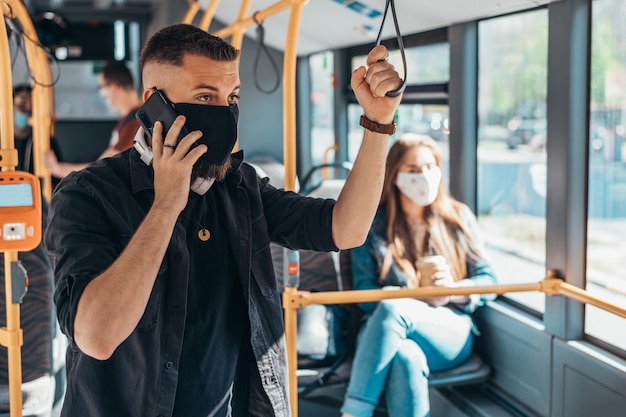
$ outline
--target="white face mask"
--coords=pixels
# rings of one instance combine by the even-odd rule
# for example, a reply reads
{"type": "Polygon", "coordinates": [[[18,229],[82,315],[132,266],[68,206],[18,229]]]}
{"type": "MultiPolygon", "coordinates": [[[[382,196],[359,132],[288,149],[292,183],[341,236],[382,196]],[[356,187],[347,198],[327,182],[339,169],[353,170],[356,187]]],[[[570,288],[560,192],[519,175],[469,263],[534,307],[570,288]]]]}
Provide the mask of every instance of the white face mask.
{"type": "Polygon", "coordinates": [[[418,205],[423,206],[427,206],[433,203],[437,196],[439,186],[441,179],[441,171],[439,167],[435,166],[424,173],[398,172],[396,181],[396,185],[403,194],[418,205]]]}

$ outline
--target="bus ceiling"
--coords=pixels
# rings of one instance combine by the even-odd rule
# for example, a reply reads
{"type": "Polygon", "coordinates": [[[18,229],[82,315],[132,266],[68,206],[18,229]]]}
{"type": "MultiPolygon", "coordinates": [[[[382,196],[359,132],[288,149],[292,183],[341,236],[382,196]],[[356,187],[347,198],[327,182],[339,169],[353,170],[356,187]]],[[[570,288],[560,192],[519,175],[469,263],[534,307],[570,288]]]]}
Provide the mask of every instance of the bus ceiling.
{"type": "MultiPolygon", "coordinates": [[[[373,43],[376,39],[386,0],[356,0],[352,1],[336,0],[309,0],[306,4],[301,24],[297,52],[298,56],[305,56],[316,52],[373,43]]],[[[442,0],[435,2],[400,0],[395,5],[401,12],[398,20],[404,34],[411,34],[449,26],[457,23],[500,15],[547,4],[556,0],[501,0],[497,2],[481,2],[462,0],[442,0]]],[[[120,18],[143,8],[150,14],[162,3],[171,0],[86,0],[78,2],[74,0],[33,0],[26,2],[34,15],[50,10],[62,14],[74,14],[83,9],[92,18],[97,18],[99,9],[109,17],[114,13],[118,13],[120,18]]],[[[226,25],[236,21],[240,15],[240,8],[244,2],[248,4],[250,14],[257,10],[264,10],[283,2],[279,0],[258,0],[242,2],[233,1],[199,0],[190,2],[191,6],[197,5],[200,15],[212,7],[213,19],[226,25]]],[[[283,51],[285,47],[284,35],[289,27],[289,12],[274,14],[265,21],[265,41],[267,46],[283,51]]],[[[382,35],[383,39],[396,38],[393,25],[385,27],[382,35]]],[[[246,30],[246,35],[255,38],[255,26],[249,26],[246,30]]],[[[182,20],[184,11],[180,11],[182,20]]],[[[285,2],[293,3],[297,0],[285,2]]]]}

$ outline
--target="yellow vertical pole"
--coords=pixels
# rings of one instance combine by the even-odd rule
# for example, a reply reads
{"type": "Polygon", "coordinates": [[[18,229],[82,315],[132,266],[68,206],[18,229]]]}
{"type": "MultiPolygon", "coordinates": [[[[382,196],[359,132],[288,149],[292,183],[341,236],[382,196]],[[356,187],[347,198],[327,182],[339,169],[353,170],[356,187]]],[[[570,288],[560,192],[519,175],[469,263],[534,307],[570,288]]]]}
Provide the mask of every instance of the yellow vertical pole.
{"type": "MultiPolygon", "coordinates": [[[[247,14],[250,7],[251,0],[242,0],[239,11],[238,17],[232,26],[233,30],[231,41],[231,45],[240,50],[241,50],[243,41],[243,35],[247,26],[244,23],[244,19],[247,14]]],[[[235,152],[239,149],[239,142],[238,139],[232,151],[235,152]]]]}
{"type": "Polygon", "coordinates": [[[21,417],[23,404],[21,387],[22,383],[22,374],[21,347],[23,343],[23,335],[20,326],[20,304],[12,304],[12,286],[11,265],[18,260],[17,252],[13,251],[4,252],[5,288],[6,320],[6,328],[0,329],[0,343],[7,348],[8,362],[9,390],[9,397],[10,417],[21,417]]]}
{"type": "MultiPolygon", "coordinates": [[[[285,172],[284,185],[286,190],[295,190],[296,168],[296,83],[297,45],[302,13],[307,0],[293,0],[291,8],[283,62],[283,82],[284,146],[283,155],[285,166],[285,172]]],[[[285,330],[286,334],[290,404],[292,417],[298,417],[297,351],[297,343],[296,339],[297,329],[297,318],[295,306],[289,305],[285,310],[285,330]]],[[[289,296],[290,292],[295,292],[298,288],[286,288],[284,296],[289,296]]]]}
{"type": "Polygon", "coordinates": [[[295,165],[296,157],[296,74],[298,34],[299,34],[302,11],[308,0],[292,0],[288,30],[284,52],[283,73],[283,108],[284,118],[283,122],[284,130],[284,148],[283,152],[285,167],[285,190],[295,190],[296,169],[295,165]]]}
{"type": "Polygon", "coordinates": [[[188,24],[192,24],[193,21],[196,15],[200,8],[199,3],[195,0],[191,0],[187,10],[181,22],[182,23],[188,24]]]}
{"type": "Polygon", "coordinates": [[[298,290],[296,287],[285,287],[283,293],[283,302],[285,329],[285,339],[287,354],[289,398],[292,417],[297,417],[298,413],[298,401],[297,366],[297,308],[291,301],[298,290]]]}
{"type": "MultiPolygon", "coordinates": [[[[22,417],[22,394],[21,390],[22,376],[20,348],[22,344],[22,332],[20,328],[20,315],[19,304],[12,304],[11,264],[17,261],[17,252],[13,251],[4,252],[6,321],[6,327],[0,330],[0,344],[7,348],[8,364],[10,417],[22,417]]],[[[0,149],[3,157],[1,167],[2,171],[14,171],[17,164],[17,153],[14,147],[12,84],[11,61],[7,31],[3,28],[0,32],[0,62],[2,66],[0,90],[0,96],[2,100],[0,108],[0,149]],[[8,161],[4,161],[5,154],[9,156],[8,161]]],[[[4,4],[3,9],[3,16],[11,12],[4,4]]]]}
{"type": "Polygon", "coordinates": [[[217,7],[219,3],[219,0],[211,0],[211,1],[207,8],[203,14],[198,27],[208,32],[208,30],[212,21],[217,7]]]}
{"type": "Polygon", "coordinates": [[[244,23],[245,18],[248,14],[250,8],[251,0],[242,0],[237,20],[234,25],[234,31],[232,36],[231,43],[234,47],[241,50],[243,41],[244,34],[247,27],[244,23]]]}
{"type": "Polygon", "coordinates": [[[50,199],[52,192],[51,174],[44,164],[44,155],[50,147],[50,135],[52,131],[52,110],[50,106],[51,100],[52,77],[48,58],[39,44],[37,34],[27,9],[21,1],[13,0],[5,0],[11,8],[13,16],[17,17],[21,24],[24,32],[23,41],[30,70],[35,83],[32,94],[33,110],[32,124],[33,146],[33,156],[34,174],[43,180],[43,194],[46,199],[50,199]]]}
{"type": "MultiPolygon", "coordinates": [[[[0,103],[0,149],[5,150],[14,149],[14,131],[13,110],[12,87],[12,77],[11,58],[7,31],[3,26],[0,30],[0,65],[2,70],[0,73],[0,99],[3,99],[0,103]]],[[[17,153],[15,152],[14,161],[6,161],[4,158],[0,159],[0,167],[4,170],[13,170],[17,164],[17,153]]],[[[6,3],[0,2],[0,6],[3,12],[3,16],[7,15],[11,12],[6,3]]]]}

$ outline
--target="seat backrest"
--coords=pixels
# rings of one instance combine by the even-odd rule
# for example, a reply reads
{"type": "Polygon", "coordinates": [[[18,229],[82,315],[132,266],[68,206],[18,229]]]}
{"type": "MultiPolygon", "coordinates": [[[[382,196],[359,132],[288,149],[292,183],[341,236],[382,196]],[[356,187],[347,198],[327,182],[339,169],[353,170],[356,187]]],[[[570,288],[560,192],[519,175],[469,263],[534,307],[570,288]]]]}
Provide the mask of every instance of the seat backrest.
{"type": "MultiPolygon", "coordinates": [[[[339,289],[337,274],[332,253],[307,250],[299,250],[300,262],[300,282],[298,288],[307,291],[335,291],[339,289]]],[[[283,247],[271,242],[270,247],[275,272],[279,286],[282,290],[284,286],[283,279],[283,266],[284,260],[283,247]]]]}
{"type": "MultiPolygon", "coordinates": [[[[261,178],[268,177],[270,180],[270,184],[277,188],[284,188],[284,184],[285,166],[273,157],[269,155],[256,155],[247,160],[250,165],[254,167],[258,174],[261,178]]],[[[299,191],[299,181],[297,177],[295,180],[295,190],[299,191]]]]}

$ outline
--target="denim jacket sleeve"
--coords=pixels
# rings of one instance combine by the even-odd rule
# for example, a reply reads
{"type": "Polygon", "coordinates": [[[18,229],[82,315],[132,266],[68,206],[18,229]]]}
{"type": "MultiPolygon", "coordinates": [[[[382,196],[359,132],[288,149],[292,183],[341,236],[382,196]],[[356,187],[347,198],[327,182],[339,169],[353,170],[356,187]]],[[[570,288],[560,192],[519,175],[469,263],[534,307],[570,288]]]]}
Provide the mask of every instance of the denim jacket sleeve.
{"type": "MultiPolygon", "coordinates": [[[[378,289],[380,288],[377,272],[379,268],[376,260],[370,248],[374,243],[375,239],[371,230],[365,243],[361,246],[351,250],[351,259],[353,279],[353,289],[357,290],[378,289]]],[[[359,303],[358,305],[364,312],[369,313],[373,311],[377,304],[376,302],[371,302],[367,303],[359,303]]]]}
{"type": "MultiPolygon", "coordinates": [[[[471,280],[474,286],[480,286],[493,285],[497,283],[495,274],[491,266],[485,261],[474,263],[468,263],[467,268],[467,278],[461,282],[461,286],[465,280],[471,280]]],[[[471,294],[468,304],[456,305],[457,308],[468,314],[474,312],[479,307],[489,301],[495,299],[496,294],[471,294]]]]}

